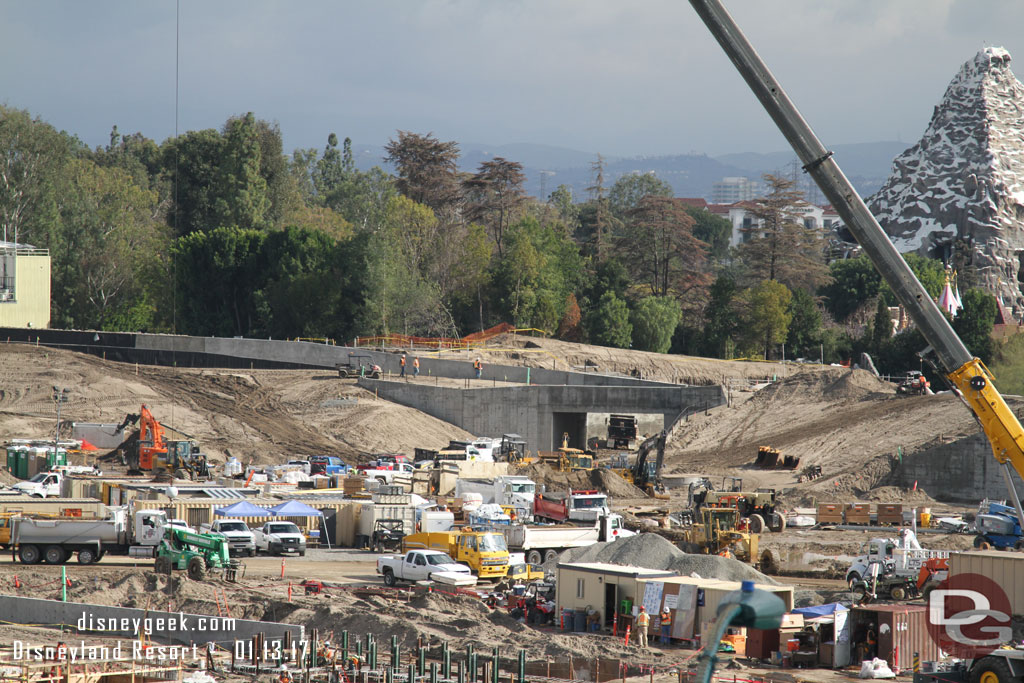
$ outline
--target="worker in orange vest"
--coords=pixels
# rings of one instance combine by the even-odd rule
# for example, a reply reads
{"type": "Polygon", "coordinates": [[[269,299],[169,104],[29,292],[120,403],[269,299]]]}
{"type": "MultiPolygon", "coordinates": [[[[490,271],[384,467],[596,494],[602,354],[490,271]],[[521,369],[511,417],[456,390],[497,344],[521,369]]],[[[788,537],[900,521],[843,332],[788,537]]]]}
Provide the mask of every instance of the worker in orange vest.
{"type": "Polygon", "coordinates": [[[662,645],[667,645],[670,643],[670,639],[672,619],[671,612],[667,605],[662,610],[660,614],[661,637],[660,641],[662,645]]]}
{"type": "Polygon", "coordinates": [[[418,376],[419,372],[420,365],[418,357],[414,357],[413,362],[413,375],[414,377],[418,376]]]}
{"type": "Polygon", "coordinates": [[[645,607],[641,606],[636,619],[637,631],[637,638],[638,646],[642,649],[649,649],[648,642],[648,629],[650,622],[650,616],[646,611],[645,607]]]}
{"type": "Polygon", "coordinates": [[[400,377],[405,377],[406,361],[406,355],[402,354],[400,358],[400,377]]]}
{"type": "Polygon", "coordinates": [[[476,377],[477,379],[481,379],[482,375],[482,362],[480,358],[474,360],[473,368],[474,366],[476,377]]]}

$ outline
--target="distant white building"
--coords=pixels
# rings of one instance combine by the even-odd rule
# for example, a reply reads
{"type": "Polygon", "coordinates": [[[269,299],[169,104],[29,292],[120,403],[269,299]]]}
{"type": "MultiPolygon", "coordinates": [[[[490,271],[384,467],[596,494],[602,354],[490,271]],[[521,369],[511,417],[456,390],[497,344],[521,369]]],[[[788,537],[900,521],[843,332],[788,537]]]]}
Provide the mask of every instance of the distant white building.
{"type": "Polygon", "coordinates": [[[761,194],[762,182],[745,177],[724,177],[719,181],[712,184],[712,204],[734,204],[740,202],[752,200],[761,194]]]}
{"type": "MultiPolygon", "coordinates": [[[[759,221],[752,212],[753,204],[749,202],[740,202],[726,205],[718,204],[708,205],[708,210],[730,221],[732,225],[732,232],[730,240],[730,246],[736,246],[748,240],[755,234],[755,227],[759,221]]],[[[841,223],[839,216],[831,206],[822,207],[804,202],[800,202],[789,209],[790,213],[797,215],[805,228],[819,230],[826,234],[838,228],[841,223]]]]}

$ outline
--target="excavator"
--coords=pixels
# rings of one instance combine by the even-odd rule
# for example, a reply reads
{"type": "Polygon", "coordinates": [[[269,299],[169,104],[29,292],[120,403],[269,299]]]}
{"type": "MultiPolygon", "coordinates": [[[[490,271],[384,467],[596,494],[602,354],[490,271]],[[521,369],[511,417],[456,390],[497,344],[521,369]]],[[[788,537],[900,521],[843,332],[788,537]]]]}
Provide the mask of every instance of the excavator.
{"type": "Polygon", "coordinates": [[[138,424],[138,430],[127,439],[119,448],[124,462],[130,472],[170,472],[178,479],[207,479],[210,474],[205,454],[201,453],[198,445],[190,435],[184,434],[188,440],[165,440],[164,426],[159,423],[146,405],[142,404],[140,414],[128,414],[115,431],[120,431],[131,425],[138,424]]]}
{"type": "Polygon", "coordinates": [[[665,448],[668,430],[664,430],[657,435],[647,438],[639,447],[634,465],[625,478],[645,492],[648,496],[659,499],[668,499],[669,497],[661,478],[661,474],[664,462],[665,448]],[[649,461],[650,452],[656,450],[656,457],[653,463],[649,461]]]}
{"type": "Polygon", "coordinates": [[[825,148],[719,0],[690,0],[691,4],[792,147],[807,173],[811,176],[921,332],[929,346],[918,354],[948,383],[958,397],[972,412],[990,443],[995,458],[999,464],[1019,521],[1024,528],[1024,510],[1011,478],[1010,466],[1024,478],[1024,429],[995,386],[993,376],[981,360],[972,355],[935,302],[907,264],[839,167],[831,152],[825,148]]]}

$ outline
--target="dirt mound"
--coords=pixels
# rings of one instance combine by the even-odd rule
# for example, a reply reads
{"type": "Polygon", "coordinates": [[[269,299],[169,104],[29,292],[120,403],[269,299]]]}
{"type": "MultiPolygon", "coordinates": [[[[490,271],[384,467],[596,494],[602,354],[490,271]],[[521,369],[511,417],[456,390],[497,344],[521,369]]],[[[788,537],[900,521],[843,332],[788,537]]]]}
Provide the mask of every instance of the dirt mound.
{"type": "Polygon", "coordinates": [[[636,536],[613,542],[596,544],[583,548],[567,550],[560,555],[557,562],[575,562],[604,563],[640,567],[659,570],[672,571],[680,575],[734,581],[753,580],[760,583],[775,584],[775,580],[759,572],[752,567],[734,559],[710,555],[685,553],[659,534],[643,533],[636,536]]]}
{"type": "Polygon", "coordinates": [[[856,369],[845,373],[838,379],[823,390],[823,395],[834,400],[862,400],[884,395],[891,395],[895,393],[895,386],[883,380],[864,370],[856,369]]]}
{"type": "Polygon", "coordinates": [[[829,367],[821,370],[812,371],[801,371],[774,382],[755,394],[751,401],[752,405],[777,403],[781,400],[791,403],[817,402],[826,399],[831,402],[844,401],[855,401],[895,393],[893,385],[878,378],[866,370],[829,367]]]}
{"type": "Polygon", "coordinates": [[[543,463],[535,463],[520,469],[519,473],[532,479],[538,486],[544,485],[547,491],[565,491],[569,489],[595,489],[605,493],[613,498],[632,499],[645,497],[644,492],[631,484],[619,475],[606,469],[596,469],[591,471],[561,472],[543,463]]]}

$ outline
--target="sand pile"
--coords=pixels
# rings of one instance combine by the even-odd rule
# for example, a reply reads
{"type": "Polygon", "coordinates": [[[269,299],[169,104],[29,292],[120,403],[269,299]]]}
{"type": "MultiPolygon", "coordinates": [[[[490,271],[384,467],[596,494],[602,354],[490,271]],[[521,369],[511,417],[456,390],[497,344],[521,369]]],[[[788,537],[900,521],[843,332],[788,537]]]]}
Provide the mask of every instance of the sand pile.
{"type": "Polygon", "coordinates": [[[560,472],[543,463],[535,463],[521,469],[519,473],[532,479],[538,486],[544,485],[547,491],[565,491],[569,489],[595,489],[603,492],[613,498],[645,498],[644,492],[631,484],[618,474],[605,469],[596,469],[589,472],[560,472]]]}
{"type": "Polygon", "coordinates": [[[685,553],[662,536],[652,533],[644,533],[620,541],[595,544],[588,547],[568,550],[559,556],[557,562],[579,562],[615,564],[676,572],[680,575],[734,581],[753,580],[757,582],[773,584],[778,582],[747,565],[734,559],[710,555],[685,553]]]}

